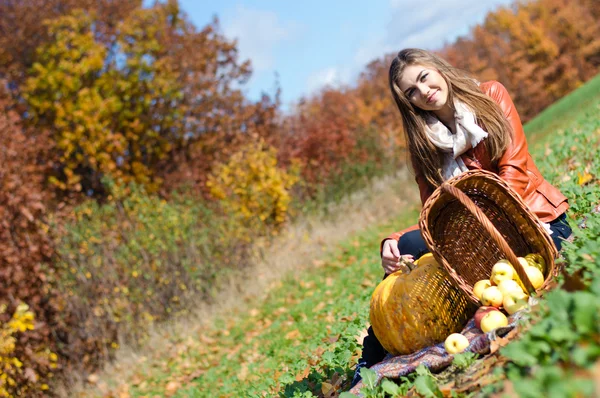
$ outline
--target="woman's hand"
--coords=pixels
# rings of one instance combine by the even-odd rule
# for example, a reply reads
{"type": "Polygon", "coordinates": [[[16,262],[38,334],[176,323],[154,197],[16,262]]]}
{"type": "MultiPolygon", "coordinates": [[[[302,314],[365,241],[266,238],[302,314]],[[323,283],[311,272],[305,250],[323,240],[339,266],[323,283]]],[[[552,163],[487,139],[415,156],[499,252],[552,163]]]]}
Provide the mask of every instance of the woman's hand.
{"type": "Polygon", "coordinates": [[[382,252],[382,266],[386,274],[390,274],[398,270],[402,269],[409,272],[412,267],[410,266],[413,261],[413,255],[401,255],[397,246],[398,244],[395,240],[389,239],[383,243],[382,252]]]}

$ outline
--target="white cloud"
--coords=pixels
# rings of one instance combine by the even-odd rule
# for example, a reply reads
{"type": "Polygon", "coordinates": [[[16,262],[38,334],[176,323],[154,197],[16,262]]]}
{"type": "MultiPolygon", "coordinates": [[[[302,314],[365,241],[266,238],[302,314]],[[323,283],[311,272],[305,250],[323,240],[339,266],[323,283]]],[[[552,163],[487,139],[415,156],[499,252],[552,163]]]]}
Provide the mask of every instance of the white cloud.
{"type": "Polygon", "coordinates": [[[311,74],[307,79],[306,90],[309,94],[320,89],[325,86],[337,86],[348,83],[351,77],[351,72],[349,68],[335,67],[327,67],[311,74]]]}
{"type": "Polygon", "coordinates": [[[223,26],[224,32],[228,38],[237,38],[241,59],[251,59],[254,71],[259,72],[269,70],[273,68],[275,62],[274,53],[277,47],[286,42],[294,40],[302,30],[301,24],[291,21],[282,22],[276,12],[248,8],[243,6],[237,6],[232,14],[225,14],[223,26]]]}
{"type": "Polygon", "coordinates": [[[512,0],[480,0],[475,3],[470,0],[430,0],[426,3],[409,0],[390,0],[390,5],[393,9],[392,18],[387,30],[386,44],[393,46],[394,50],[399,50],[406,47],[417,47],[429,49],[440,49],[444,43],[453,41],[457,36],[467,33],[469,28],[483,21],[485,14],[500,5],[512,4],[512,0]]]}
{"type": "Polygon", "coordinates": [[[389,53],[394,53],[406,47],[418,47],[432,50],[441,48],[445,42],[452,42],[457,36],[466,34],[472,26],[483,21],[486,14],[501,5],[511,4],[514,0],[478,0],[477,4],[469,0],[430,0],[426,3],[412,0],[389,0],[390,14],[390,20],[388,26],[382,32],[372,33],[361,40],[357,45],[351,62],[340,66],[331,66],[320,70],[310,75],[307,81],[307,92],[313,92],[326,85],[337,85],[351,82],[365,67],[368,63],[389,53]]]}

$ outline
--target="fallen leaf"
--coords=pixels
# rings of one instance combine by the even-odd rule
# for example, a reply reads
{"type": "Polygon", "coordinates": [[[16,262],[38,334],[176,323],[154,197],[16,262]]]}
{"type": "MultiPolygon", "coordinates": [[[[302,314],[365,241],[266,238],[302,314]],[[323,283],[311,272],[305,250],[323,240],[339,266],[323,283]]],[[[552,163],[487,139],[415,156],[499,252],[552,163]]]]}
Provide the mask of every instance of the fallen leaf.
{"type": "Polygon", "coordinates": [[[285,338],[289,340],[298,338],[300,336],[300,332],[297,330],[293,330],[289,332],[285,335],[285,338]]]}
{"type": "Polygon", "coordinates": [[[591,255],[588,253],[584,253],[583,255],[582,253],[582,258],[587,261],[592,262],[596,261],[595,260],[595,258],[591,255]]]}
{"type": "Polygon", "coordinates": [[[361,282],[361,286],[366,287],[366,288],[371,287],[375,285],[373,281],[370,279],[366,278],[361,282]]]}
{"type": "Polygon", "coordinates": [[[587,172],[584,172],[582,175],[579,171],[578,174],[578,185],[581,186],[582,186],[588,183],[593,180],[593,175],[587,172]]]}
{"type": "Polygon", "coordinates": [[[330,336],[328,339],[329,343],[333,344],[334,343],[338,341],[340,337],[340,334],[336,334],[338,335],[330,336]]]}
{"type": "Polygon", "coordinates": [[[328,396],[333,390],[334,389],[332,384],[325,382],[322,383],[321,391],[323,395],[328,396]]]}
{"type": "Polygon", "coordinates": [[[311,366],[309,365],[301,372],[296,375],[295,380],[299,382],[303,380],[308,376],[310,372],[311,366]]]}
{"type": "Polygon", "coordinates": [[[237,375],[237,376],[240,381],[244,381],[246,378],[248,374],[248,368],[246,363],[243,363],[240,370],[237,375]]]}
{"type": "Polygon", "coordinates": [[[176,381],[172,380],[174,381],[169,381],[165,387],[165,392],[170,396],[174,395],[181,386],[181,384],[177,381],[176,381]]]}

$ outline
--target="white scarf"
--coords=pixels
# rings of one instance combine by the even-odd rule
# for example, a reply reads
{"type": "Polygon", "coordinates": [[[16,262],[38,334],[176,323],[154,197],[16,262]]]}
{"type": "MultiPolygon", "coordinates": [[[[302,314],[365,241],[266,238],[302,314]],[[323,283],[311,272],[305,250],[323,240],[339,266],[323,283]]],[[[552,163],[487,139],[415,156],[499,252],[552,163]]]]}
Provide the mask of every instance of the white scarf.
{"type": "Polygon", "coordinates": [[[436,117],[431,112],[426,118],[426,135],[431,142],[443,152],[442,167],[442,176],[444,180],[454,177],[468,170],[460,156],[468,150],[475,147],[489,134],[476,124],[475,116],[462,102],[456,101],[454,103],[455,113],[454,117],[456,125],[455,130],[455,134],[436,117]]]}

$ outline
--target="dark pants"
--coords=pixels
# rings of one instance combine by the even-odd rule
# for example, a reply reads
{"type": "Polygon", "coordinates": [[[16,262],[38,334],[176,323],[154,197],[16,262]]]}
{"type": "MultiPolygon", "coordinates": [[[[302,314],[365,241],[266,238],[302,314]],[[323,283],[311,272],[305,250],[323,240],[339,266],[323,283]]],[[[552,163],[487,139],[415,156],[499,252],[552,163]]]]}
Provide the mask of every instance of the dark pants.
{"type": "MultiPolygon", "coordinates": [[[[370,367],[382,361],[386,354],[385,350],[377,339],[371,327],[369,327],[368,334],[363,341],[363,347],[362,356],[359,360],[352,383],[353,386],[360,381],[360,376],[359,372],[361,367],[370,367]]],[[[415,260],[429,251],[421,235],[420,230],[415,230],[402,235],[398,243],[398,247],[401,254],[412,254],[415,260]]],[[[552,232],[551,237],[559,252],[562,247],[562,242],[570,236],[572,231],[564,213],[556,219],[550,222],[550,228],[552,232]]]]}
{"type": "MultiPolygon", "coordinates": [[[[416,260],[424,254],[429,252],[424,240],[421,235],[420,230],[415,230],[405,234],[399,239],[398,247],[401,254],[411,254],[416,260]]],[[[570,236],[572,232],[571,228],[566,218],[566,214],[563,214],[549,223],[552,234],[550,235],[558,251],[560,251],[562,247],[562,242],[570,236]]]]}

